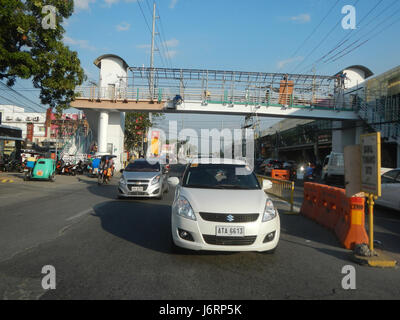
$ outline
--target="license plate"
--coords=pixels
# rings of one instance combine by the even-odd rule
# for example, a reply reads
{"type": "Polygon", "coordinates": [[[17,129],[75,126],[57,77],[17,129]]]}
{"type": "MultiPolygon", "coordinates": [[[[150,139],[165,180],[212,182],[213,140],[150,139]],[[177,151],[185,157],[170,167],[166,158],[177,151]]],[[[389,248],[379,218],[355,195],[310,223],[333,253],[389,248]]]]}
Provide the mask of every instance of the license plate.
{"type": "Polygon", "coordinates": [[[134,192],[138,192],[143,191],[143,187],[131,187],[131,191],[134,192]]]}
{"type": "Polygon", "coordinates": [[[239,237],[244,237],[245,235],[245,231],[244,227],[232,226],[216,226],[216,236],[239,237]]]}

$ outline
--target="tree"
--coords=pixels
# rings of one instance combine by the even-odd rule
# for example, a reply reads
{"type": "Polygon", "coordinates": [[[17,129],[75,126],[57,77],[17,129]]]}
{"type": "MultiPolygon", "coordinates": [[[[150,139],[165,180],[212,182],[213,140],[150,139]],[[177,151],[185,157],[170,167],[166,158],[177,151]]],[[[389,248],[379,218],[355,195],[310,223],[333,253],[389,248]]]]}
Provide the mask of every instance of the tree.
{"type": "Polygon", "coordinates": [[[31,78],[35,88],[41,89],[40,94],[41,102],[57,108],[58,112],[68,107],[69,103],[75,96],[74,89],[85,80],[84,72],[80,65],[77,52],[70,50],[62,41],[65,31],[61,24],[63,20],[71,16],[73,12],[73,0],[0,0],[0,80],[6,79],[8,86],[13,86],[17,78],[27,79],[31,78]],[[56,8],[54,28],[43,26],[41,22],[48,17],[49,11],[42,13],[42,9],[48,4],[56,8]]]}
{"type": "Polygon", "coordinates": [[[126,150],[143,150],[143,143],[144,139],[149,128],[150,128],[154,125],[156,121],[163,119],[163,113],[152,113],[152,122],[149,118],[149,113],[131,112],[127,112],[125,119],[125,146],[126,150]]]}

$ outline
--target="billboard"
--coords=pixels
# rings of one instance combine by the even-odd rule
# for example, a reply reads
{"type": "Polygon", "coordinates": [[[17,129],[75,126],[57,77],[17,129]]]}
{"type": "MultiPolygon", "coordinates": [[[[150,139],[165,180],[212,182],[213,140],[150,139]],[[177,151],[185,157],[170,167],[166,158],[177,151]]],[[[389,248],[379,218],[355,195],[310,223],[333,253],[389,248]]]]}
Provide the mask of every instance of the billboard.
{"type": "Polygon", "coordinates": [[[160,132],[158,131],[152,131],[151,134],[151,154],[154,156],[158,156],[160,152],[160,140],[159,142],[160,136],[160,132]]]}

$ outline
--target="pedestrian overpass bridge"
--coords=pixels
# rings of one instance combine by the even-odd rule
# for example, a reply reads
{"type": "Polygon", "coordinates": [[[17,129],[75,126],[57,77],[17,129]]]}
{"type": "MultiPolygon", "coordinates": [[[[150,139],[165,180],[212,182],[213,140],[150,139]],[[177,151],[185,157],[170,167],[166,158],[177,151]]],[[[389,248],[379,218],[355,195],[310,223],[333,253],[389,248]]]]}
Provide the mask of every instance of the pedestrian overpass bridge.
{"type": "MultiPolygon", "coordinates": [[[[120,57],[109,53],[98,58],[93,62],[100,70],[99,83],[76,88],[76,97],[70,106],[84,111],[98,146],[98,154],[111,153],[117,155],[121,164],[124,147],[125,112],[150,112],[237,115],[264,117],[322,119],[338,120],[339,127],[343,122],[361,119],[352,101],[346,98],[339,79],[331,76],[233,71],[135,67],[131,67],[120,57]],[[182,98],[179,104],[175,102],[178,96],[182,98]]],[[[348,140],[344,131],[339,131],[341,136],[348,140]]],[[[352,131],[348,134],[351,138],[358,135],[352,131]]]]}
{"type": "Polygon", "coordinates": [[[360,118],[347,100],[343,98],[343,92],[337,85],[337,78],[329,76],[232,71],[181,69],[129,67],[130,76],[119,76],[118,81],[110,84],[98,86],[80,87],[76,90],[77,97],[70,105],[81,110],[89,109],[125,112],[129,111],[146,112],[185,113],[238,115],[251,115],[273,117],[344,120],[356,120],[360,118]],[[178,94],[184,100],[178,104],[174,103],[174,99],[178,94]]]}

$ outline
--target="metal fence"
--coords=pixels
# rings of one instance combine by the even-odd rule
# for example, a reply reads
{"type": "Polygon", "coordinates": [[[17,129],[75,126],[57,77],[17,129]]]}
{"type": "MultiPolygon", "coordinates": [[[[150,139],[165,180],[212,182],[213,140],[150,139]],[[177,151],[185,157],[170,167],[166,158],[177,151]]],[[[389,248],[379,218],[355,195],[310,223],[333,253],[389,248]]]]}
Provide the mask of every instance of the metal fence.
{"type": "Polygon", "coordinates": [[[290,205],[290,213],[294,213],[293,209],[294,203],[294,182],[292,181],[282,180],[260,175],[256,175],[261,185],[263,184],[263,180],[268,180],[272,182],[272,188],[268,189],[269,190],[264,190],[266,193],[272,195],[289,203],[290,205]]]}
{"type": "Polygon", "coordinates": [[[253,105],[266,106],[311,107],[325,109],[335,108],[337,101],[335,101],[336,84],[335,77],[314,75],[268,73],[254,72],[185,69],[152,68],[130,67],[130,77],[120,78],[119,83],[105,87],[81,87],[76,90],[77,95],[84,98],[99,99],[142,101],[149,100],[161,102],[171,100],[177,95],[182,96],[185,101],[200,101],[204,103],[253,105]]]}

